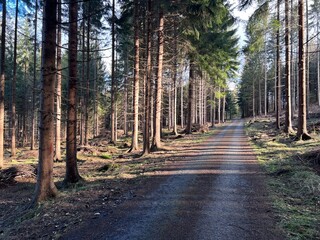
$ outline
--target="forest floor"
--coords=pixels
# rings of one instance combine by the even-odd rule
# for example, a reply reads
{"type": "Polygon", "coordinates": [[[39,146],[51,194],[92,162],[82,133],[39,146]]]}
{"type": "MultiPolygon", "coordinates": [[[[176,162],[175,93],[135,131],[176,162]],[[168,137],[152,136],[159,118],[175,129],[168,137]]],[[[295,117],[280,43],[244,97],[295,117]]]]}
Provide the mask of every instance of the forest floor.
{"type": "MultiPolygon", "coordinates": [[[[55,199],[40,205],[34,209],[29,208],[32,199],[35,186],[35,169],[37,162],[38,151],[29,151],[25,148],[19,150],[16,158],[6,157],[6,169],[1,171],[0,178],[0,239],[59,239],[67,233],[89,221],[94,221],[110,216],[128,202],[136,200],[150,177],[157,174],[160,169],[165,169],[173,165],[186,154],[186,149],[195,151],[200,144],[223,129],[224,125],[218,127],[204,134],[197,133],[180,137],[167,134],[163,141],[167,149],[142,157],[127,152],[130,139],[122,137],[117,146],[108,144],[107,138],[101,137],[92,140],[90,146],[80,148],[78,154],[80,175],[86,180],[66,189],[60,187],[65,173],[65,162],[55,162],[54,167],[55,182],[59,189],[59,196],[55,199]],[[12,182],[5,180],[11,178],[13,173],[15,176],[12,182]],[[5,175],[3,172],[11,168],[5,175]]],[[[320,209],[320,179],[319,175],[320,141],[317,136],[320,131],[319,117],[314,115],[309,124],[309,129],[313,137],[310,141],[294,141],[292,137],[281,133],[275,130],[274,118],[259,118],[247,121],[246,130],[262,166],[268,175],[269,191],[271,193],[277,222],[285,232],[289,239],[320,239],[320,209]]]]}
{"type": "MultiPolygon", "coordinates": [[[[273,201],[274,208],[279,218],[279,225],[286,233],[289,239],[320,239],[320,138],[320,113],[310,113],[308,121],[308,131],[313,139],[306,141],[296,141],[294,134],[290,135],[283,133],[283,130],[276,130],[276,126],[274,118],[270,117],[261,117],[248,121],[246,125],[246,130],[261,164],[269,176],[268,180],[268,184],[273,201]]],[[[296,115],[293,122],[294,129],[296,132],[297,119],[296,115]]],[[[281,126],[284,127],[284,116],[281,120],[281,126]]]]}
{"type": "MultiPolygon", "coordinates": [[[[58,197],[42,204],[35,208],[30,208],[34,192],[36,179],[36,167],[38,159],[38,150],[31,151],[27,148],[19,148],[16,157],[10,159],[10,152],[6,152],[5,167],[0,172],[0,239],[58,239],[66,232],[85,221],[97,218],[104,214],[105,209],[116,208],[124,202],[135,198],[137,189],[141,188],[146,178],[158,169],[170,163],[183,154],[182,150],[203,141],[212,134],[213,130],[204,129],[205,133],[198,132],[191,135],[183,135],[174,136],[167,131],[163,139],[165,149],[142,157],[137,153],[127,153],[129,149],[130,138],[121,136],[116,146],[109,144],[107,137],[103,136],[91,140],[89,147],[80,147],[77,155],[79,171],[84,180],[68,188],[61,188],[65,172],[65,162],[54,162],[54,178],[59,191],[58,197]]],[[[63,147],[63,157],[66,151],[63,147]]]]}

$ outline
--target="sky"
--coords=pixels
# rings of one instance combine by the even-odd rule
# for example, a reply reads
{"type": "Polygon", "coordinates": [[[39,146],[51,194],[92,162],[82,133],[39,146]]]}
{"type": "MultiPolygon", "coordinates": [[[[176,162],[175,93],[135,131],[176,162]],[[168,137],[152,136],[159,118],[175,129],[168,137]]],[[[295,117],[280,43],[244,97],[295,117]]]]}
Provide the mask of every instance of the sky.
{"type": "MultiPolygon", "coordinates": [[[[233,16],[237,18],[238,19],[237,24],[237,35],[240,37],[239,46],[240,49],[244,47],[246,39],[245,31],[246,25],[246,23],[255,10],[257,6],[254,2],[253,5],[245,9],[240,11],[238,5],[239,7],[239,0],[228,0],[231,5],[233,9],[233,16]]],[[[241,55],[239,60],[241,64],[238,74],[240,78],[240,76],[243,68],[244,60],[243,55],[241,55]]],[[[236,85],[239,80],[235,79],[237,81],[233,81],[229,82],[229,89],[232,90],[234,89],[236,85]]]]}

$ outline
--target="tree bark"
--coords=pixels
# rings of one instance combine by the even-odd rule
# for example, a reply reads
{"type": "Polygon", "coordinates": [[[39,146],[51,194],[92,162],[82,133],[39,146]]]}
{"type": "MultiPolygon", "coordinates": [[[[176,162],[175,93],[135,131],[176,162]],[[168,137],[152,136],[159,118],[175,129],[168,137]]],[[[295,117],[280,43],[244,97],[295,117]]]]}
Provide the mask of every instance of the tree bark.
{"type": "Polygon", "coordinates": [[[152,72],[151,63],[151,53],[152,49],[151,48],[152,38],[151,34],[152,28],[152,0],[148,0],[147,9],[147,62],[146,83],[145,88],[146,86],[145,101],[145,116],[144,133],[143,154],[149,154],[150,152],[150,131],[151,111],[151,76],[152,72]]]}
{"type": "Polygon", "coordinates": [[[267,43],[265,43],[265,67],[264,71],[265,69],[264,82],[264,114],[266,117],[268,112],[267,105],[268,99],[267,82],[267,76],[268,78],[267,72],[268,74],[267,63],[268,59],[266,58],[268,57],[267,54],[267,43]]]}
{"type": "MultiPolygon", "coordinates": [[[[94,112],[93,123],[93,136],[96,137],[98,136],[98,110],[97,98],[98,100],[97,91],[98,72],[98,53],[97,55],[98,49],[98,44],[96,39],[95,45],[96,52],[95,53],[94,67],[94,71],[93,92],[93,108],[94,112]]],[[[98,34],[96,32],[96,37],[97,39],[98,34]]]]}
{"type": "Polygon", "coordinates": [[[66,160],[66,175],[64,181],[66,183],[74,183],[78,182],[81,178],[78,171],[77,162],[77,144],[76,140],[77,130],[77,70],[77,28],[78,6],[77,0],[70,0],[69,5],[69,35],[68,46],[69,50],[68,54],[69,76],[68,99],[69,102],[68,107],[67,134],[66,160]]]}
{"type": "Polygon", "coordinates": [[[304,28],[305,19],[304,12],[304,0],[299,0],[298,3],[299,25],[298,23],[299,37],[299,102],[298,125],[298,129],[296,138],[299,140],[307,140],[311,138],[307,131],[307,120],[306,97],[306,82],[305,65],[305,61],[304,28]]]}
{"type": "Polygon", "coordinates": [[[221,124],[221,87],[219,86],[218,90],[219,94],[218,103],[218,113],[217,111],[218,115],[218,124],[221,124]]]}
{"type": "Polygon", "coordinates": [[[168,131],[170,131],[172,126],[172,89],[171,89],[172,87],[171,82],[166,83],[168,84],[168,131]]]}
{"type": "Polygon", "coordinates": [[[164,43],[164,18],[162,9],[160,9],[159,14],[158,45],[158,61],[157,76],[155,84],[156,91],[155,92],[154,118],[154,133],[153,137],[152,150],[157,150],[161,148],[161,116],[162,94],[162,79],[163,65],[164,43]]]}
{"type": "Polygon", "coordinates": [[[306,29],[305,27],[306,35],[306,41],[305,62],[306,62],[305,65],[306,71],[305,69],[306,79],[306,114],[307,120],[309,117],[310,99],[310,76],[309,72],[310,68],[310,64],[309,45],[309,17],[308,4],[308,0],[305,0],[305,2],[306,8],[305,6],[306,15],[305,19],[306,23],[306,29]]]}
{"type": "Polygon", "coordinates": [[[216,100],[215,91],[215,87],[213,87],[213,118],[212,127],[215,127],[216,119],[216,100]]]}
{"type": "Polygon", "coordinates": [[[212,128],[214,126],[213,117],[213,89],[211,86],[210,91],[210,120],[212,128]]]}
{"type": "MultiPolygon", "coordinates": [[[[222,122],[225,123],[225,114],[226,100],[226,94],[225,89],[223,89],[224,94],[223,95],[222,113],[222,122]]],[[[260,83],[259,84],[260,86],[260,83]]]]}
{"type": "Polygon", "coordinates": [[[256,114],[256,105],[255,100],[256,102],[255,95],[255,82],[253,78],[252,91],[252,109],[253,107],[252,114],[252,115],[255,120],[256,114]]]}
{"type": "MultiPolygon", "coordinates": [[[[259,113],[259,116],[263,115],[262,114],[262,89],[261,85],[261,81],[260,77],[258,82],[259,94],[259,111],[258,109],[259,113]]],[[[261,72],[262,74],[262,71],[261,72]]]]}
{"type": "Polygon", "coordinates": [[[85,120],[84,114],[85,116],[84,107],[84,96],[83,92],[85,80],[85,17],[86,19],[85,12],[85,2],[83,2],[82,5],[83,12],[82,17],[83,17],[82,24],[82,39],[81,37],[82,43],[82,62],[81,77],[81,81],[79,82],[80,92],[79,100],[80,102],[80,123],[79,121],[80,127],[80,145],[84,145],[85,135],[84,137],[85,130],[84,132],[85,120]]]}
{"type": "Polygon", "coordinates": [[[33,65],[34,69],[33,76],[33,80],[32,99],[32,104],[31,123],[31,144],[30,149],[33,150],[34,150],[35,146],[35,133],[36,119],[35,115],[36,109],[36,89],[37,73],[36,69],[37,63],[37,35],[38,9],[38,1],[36,1],[35,4],[35,13],[34,26],[35,30],[34,35],[35,33],[34,40],[34,48],[33,65]]]}
{"type": "MultiPolygon", "coordinates": [[[[317,57],[317,88],[318,106],[320,106],[320,59],[319,42],[319,35],[317,38],[317,50],[318,48],[317,57]]],[[[319,34],[319,23],[320,25],[319,18],[319,10],[317,13],[317,31],[319,34]]]]}
{"type": "MultiPolygon", "coordinates": [[[[61,160],[61,94],[62,74],[61,51],[61,47],[62,43],[61,38],[61,26],[62,25],[58,24],[57,35],[57,76],[56,97],[56,127],[55,148],[55,160],[61,160]]],[[[58,20],[59,24],[62,20],[61,5],[61,0],[58,0],[58,20]]]]}
{"type": "Polygon", "coordinates": [[[291,93],[291,61],[290,63],[291,57],[290,34],[289,13],[290,13],[289,6],[289,0],[285,0],[285,46],[286,54],[285,52],[286,66],[286,103],[287,101],[286,108],[286,117],[285,132],[289,134],[293,132],[292,123],[292,114],[291,93]]]}
{"type": "Polygon", "coordinates": [[[185,129],[186,134],[191,134],[192,132],[192,127],[194,116],[194,63],[192,58],[190,59],[189,74],[189,81],[188,100],[188,109],[187,122],[186,131],[185,129]]]}
{"type": "MultiPolygon", "coordinates": [[[[281,68],[280,49],[280,27],[277,28],[276,39],[276,47],[277,51],[276,58],[277,63],[276,72],[277,77],[276,98],[277,105],[276,112],[276,128],[279,129],[280,129],[281,125],[280,119],[281,111],[281,68]]],[[[279,23],[280,25],[280,0],[278,0],[277,5],[277,20],[279,23]]]]}
{"type": "Polygon", "coordinates": [[[4,99],[5,79],[5,52],[6,46],[5,48],[6,36],[6,11],[7,13],[6,6],[6,0],[3,0],[2,11],[2,17],[1,38],[1,50],[0,54],[1,58],[0,67],[0,115],[0,169],[3,168],[4,162],[3,160],[4,156],[4,99]]]}
{"type": "Polygon", "coordinates": [[[132,140],[131,147],[130,151],[135,151],[139,150],[138,142],[139,120],[139,76],[140,54],[140,49],[139,28],[140,28],[139,21],[139,0],[134,0],[134,73],[133,94],[133,119],[132,140]]]}
{"type": "Polygon", "coordinates": [[[11,157],[14,157],[16,154],[16,94],[17,74],[17,42],[18,22],[18,16],[19,2],[20,1],[16,0],[16,11],[15,15],[14,32],[13,54],[13,74],[11,90],[12,95],[11,98],[11,157]]]}
{"type": "Polygon", "coordinates": [[[174,90],[173,95],[174,93],[173,100],[173,133],[174,135],[178,135],[177,126],[177,88],[178,69],[178,51],[177,26],[176,17],[174,20],[174,67],[173,65],[174,69],[173,68],[174,74],[173,78],[174,84],[174,90]]]}
{"type": "Polygon", "coordinates": [[[128,79],[128,56],[126,55],[124,66],[125,77],[124,84],[124,100],[123,111],[124,121],[123,125],[124,135],[127,136],[128,134],[128,99],[129,93],[128,95],[129,90],[128,79]]]}
{"type": "Polygon", "coordinates": [[[53,179],[53,168],[54,146],[54,105],[55,91],[56,69],[55,65],[56,43],[56,14],[57,0],[44,0],[43,42],[42,65],[43,66],[42,71],[41,102],[40,125],[39,159],[36,188],[35,193],[34,204],[56,196],[57,192],[53,179]]]}
{"type": "Polygon", "coordinates": [[[112,74],[111,79],[111,141],[112,143],[116,143],[116,137],[115,120],[116,122],[115,115],[115,101],[116,89],[115,84],[116,86],[115,79],[115,0],[113,0],[112,3],[112,49],[111,76],[112,74]]]}
{"type": "Polygon", "coordinates": [[[16,154],[16,90],[17,70],[17,41],[18,21],[18,14],[19,2],[20,1],[16,0],[15,19],[14,41],[14,47],[13,66],[13,71],[12,90],[11,109],[11,128],[12,126],[11,133],[11,157],[14,157],[16,154]]]}
{"type": "Polygon", "coordinates": [[[90,94],[89,90],[90,86],[90,13],[90,1],[87,1],[87,50],[86,48],[87,52],[86,73],[86,85],[85,104],[85,118],[84,137],[84,145],[88,145],[89,131],[89,127],[88,123],[89,119],[89,100],[90,94]]]}
{"type": "Polygon", "coordinates": [[[183,86],[184,88],[183,83],[183,79],[184,78],[180,77],[180,89],[181,87],[180,92],[181,90],[180,95],[180,113],[181,117],[180,115],[181,121],[181,128],[184,128],[184,99],[183,94],[184,96],[183,86]]]}

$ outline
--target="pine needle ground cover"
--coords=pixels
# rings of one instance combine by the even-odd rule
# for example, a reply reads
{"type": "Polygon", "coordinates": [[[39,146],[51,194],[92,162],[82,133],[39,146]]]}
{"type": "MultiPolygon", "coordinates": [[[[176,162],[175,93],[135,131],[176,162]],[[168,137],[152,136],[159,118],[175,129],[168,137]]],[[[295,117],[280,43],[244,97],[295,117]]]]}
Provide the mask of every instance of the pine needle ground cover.
{"type": "Polygon", "coordinates": [[[90,145],[86,147],[80,147],[77,154],[80,175],[85,179],[76,184],[65,187],[61,184],[65,173],[65,161],[54,162],[54,172],[55,182],[59,190],[58,197],[42,204],[35,208],[29,208],[34,194],[38,153],[25,148],[18,149],[17,156],[13,159],[7,155],[5,169],[0,171],[0,239],[59,239],[65,232],[69,231],[83,222],[95,218],[104,217],[110,214],[123,203],[136,197],[137,191],[143,186],[143,182],[154,175],[158,174],[157,170],[173,162],[178,158],[184,155],[186,148],[190,149],[198,143],[202,142],[214,132],[210,131],[206,133],[197,132],[190,135],[173,136],[170,131],[164,133],[163,142],[165,149],[142,157],[137,153],[127,153],[129,147],[127,142],[128,138],[122,137],[117,145],[110,145],[107,138],[97,138],[90,141],[90,145]]]}
{"type": "Polygon", "coordinates": [[[289,136],[280,131],[276,131],[274,119],[260,118],[255,120],[250,120],[247,124],[247,133],[251,141],[258,156],[259,161],[269,176],[269,187],[272,194],[273,201],[279,221],[279,225],[284,229],[289,239],[320,239],[320,170],[320,142],[316,129],[312,133],[313,139],[308,141],[295,141],[293,136],[289,136]]]}

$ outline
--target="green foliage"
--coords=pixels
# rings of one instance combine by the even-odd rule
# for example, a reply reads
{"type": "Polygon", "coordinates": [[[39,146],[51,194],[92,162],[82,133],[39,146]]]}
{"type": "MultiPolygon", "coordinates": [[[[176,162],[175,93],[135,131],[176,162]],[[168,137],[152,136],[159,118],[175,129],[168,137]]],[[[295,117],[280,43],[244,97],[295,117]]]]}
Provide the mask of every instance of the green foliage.
{"type": "Polygon", "coordinates": [[[105,159],[112,159],[112,155],[108,154],[102,154],[101,156],[100,154],[100,158],[105,159]]]}
{"type": "Polygon", "coordinates": [[[238,92],[236,88],[235,90],[231,91],[227,91],[226,96],[226,113],[227,111],[230,115],[230,119],[232,119],[234,115],[238,115],[239,113],[238,96],[238,92]]]}

